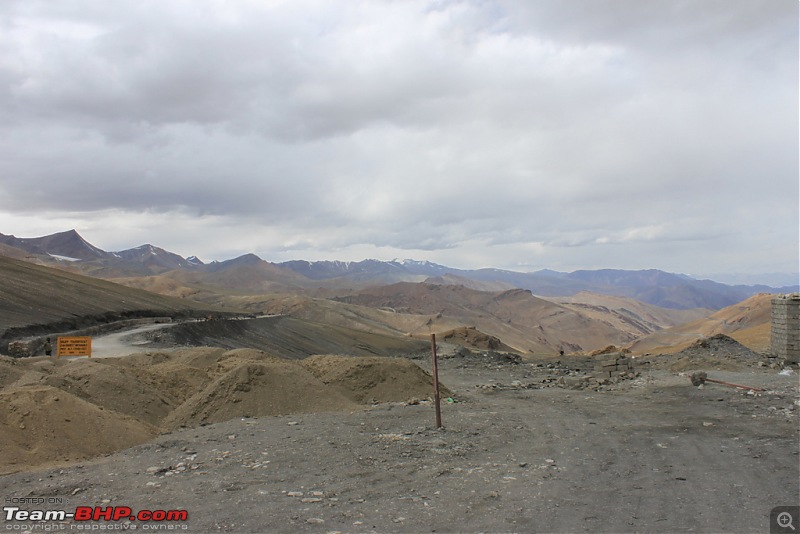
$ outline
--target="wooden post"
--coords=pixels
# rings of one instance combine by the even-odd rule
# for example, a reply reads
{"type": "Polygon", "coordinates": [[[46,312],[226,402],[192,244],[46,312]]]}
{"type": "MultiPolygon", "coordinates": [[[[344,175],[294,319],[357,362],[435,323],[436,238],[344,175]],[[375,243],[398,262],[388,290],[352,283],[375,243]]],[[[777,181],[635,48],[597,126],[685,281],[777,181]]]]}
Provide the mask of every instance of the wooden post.
{"type": "Polygon", "coordinates": [[[432,363],[432,369],[434,393],[435,415],[435,426],[437,429],[442,427],[440,398],[438,374],[438,368],[435,335],[432,332],[431,337],[432,363]]]}

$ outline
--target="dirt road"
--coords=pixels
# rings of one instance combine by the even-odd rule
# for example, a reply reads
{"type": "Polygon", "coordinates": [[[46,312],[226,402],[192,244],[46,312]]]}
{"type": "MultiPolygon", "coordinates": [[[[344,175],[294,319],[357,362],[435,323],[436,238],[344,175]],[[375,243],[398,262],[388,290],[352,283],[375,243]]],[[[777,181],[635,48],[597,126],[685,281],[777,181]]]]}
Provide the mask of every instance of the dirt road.
{"type": "Polygon", "coordinates": [[[97,358],[112,357],[119,357],[131,354],[145,352],[151,350],[147,345],[146,341],[136,340],[140,334],[153,332],[165,328],[173,327],[174,323],[148,324],[147,325],[106,335],[94,336],[92,340],[92,356],[97,358]]]}
{"type": "MultiPolygon", "coordinates": [[[[545,387],[541,380],[548,369],[532,364],[494,365],[451,358],[441,362],[441,379],[455,394],[443,407],[444,429],[433,429],[433,408],[429,403],[381,405],[355,412],[248,418],[168,433],[151,442],[93,461],[67,467],[0,477],[0,494],[6,501],[33,498],[62,500],[64,504],[39,506],[72,510],[79,506],[129,507],[133,510],[187,510],[188,520],[167,524],[122,521],[106,525],[118,528],[170,527],[186,531],[275,532],[766,532],[771,508],[800,502],[797,376],[781,376],[774,370],[752,369],[715,373],[721,379],[767,388],[763,394],[723,387],[693,388],[686,377],[667,371],[653,371],[620,385],[597,391],[545,387]]],[[[55,526],[76,530],[79,522],[67,521],[55,526]]]]}

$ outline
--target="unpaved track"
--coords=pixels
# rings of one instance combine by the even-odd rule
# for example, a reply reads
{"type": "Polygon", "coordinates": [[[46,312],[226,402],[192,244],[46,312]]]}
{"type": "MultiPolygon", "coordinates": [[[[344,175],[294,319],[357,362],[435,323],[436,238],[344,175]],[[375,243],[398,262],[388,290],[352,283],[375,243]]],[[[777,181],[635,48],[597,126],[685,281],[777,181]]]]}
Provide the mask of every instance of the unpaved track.
{"type": "Polygon", "coordinates": [[[0,477],[0,495],[7,497],[44,496],[64,498],[67,510],[76,506],[127,506],[137,509],[187,509],[189,520],[176,526],[192,531],[279,532],[768,532],[768,515],[773,506],[799,504],[798,434],[797,379],[757,370],[725,373],[722,379],[772,388],[760,397],[727,387],[693,388],[685,378],[663,370],[610,391],[574,391],[557,388],[481,390],[475,384],[535,381],[538,372],[529,366],[467,366],[454,359],[442,362],[441,378],[455,393],[456,403],[443,405],[444,430],[434,430],[431,405],[381,405],[362,412],[241,419],[167,434],[152,442],[82,465],[0,477]]]}
{"type": "Polygon", "coordinates": [[[137,353],[152,351],[152,348],[146,346],[140,341],[138,342],[132,338],[140,334],[174,326],[174,323],[163,323],[143,326],[110,334],[92,337],[92,356],[97,358],[112,357],[119,357],[137,353]]]}

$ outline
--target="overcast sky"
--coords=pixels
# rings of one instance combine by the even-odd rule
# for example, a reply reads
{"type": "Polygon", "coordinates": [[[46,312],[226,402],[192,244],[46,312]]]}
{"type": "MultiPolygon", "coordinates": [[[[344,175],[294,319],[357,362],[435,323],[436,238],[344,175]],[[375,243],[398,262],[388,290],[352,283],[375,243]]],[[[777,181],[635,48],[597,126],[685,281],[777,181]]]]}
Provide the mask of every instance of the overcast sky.
{"type": "Polygon", "coordinates": [[[0,4],[0,233],[32,237],[74,228],[100,249],[121,250],[149,242],[185,256],[224,260],[252,251],[268,261],[336,259],[343,260],[410,258],[464,268],[496,267],[524,271],[543,269],[650,268],[692,273],[798,271],[798,0],[538,0],[534,1],[138,0],[3,0],[0,4]]]}

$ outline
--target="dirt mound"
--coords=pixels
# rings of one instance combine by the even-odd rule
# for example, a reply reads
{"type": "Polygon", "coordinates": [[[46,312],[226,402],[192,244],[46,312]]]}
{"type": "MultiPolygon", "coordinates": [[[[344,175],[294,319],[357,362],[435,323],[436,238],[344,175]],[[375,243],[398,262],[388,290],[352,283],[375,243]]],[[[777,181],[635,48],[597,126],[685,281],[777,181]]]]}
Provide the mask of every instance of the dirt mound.
{"type": "Polygon", "coordinates": [[[254,417],[284,414],[350,410],[356,409],[357,405],[335,390],[327,387],[302,367],[292,362],[252,362],[239,363],[182,404],[162,425],[167,428],[172,428],[224,421],[237,417],[254,417]]]}
{"type": "Polygon", "coordinates": [[[718,334],[711,337],[698,340],[687,348],[669,357],[668,369],[675,371],[683,371],[701,368],[713,368],[719,370],[736,370],[756,364],[763,360],[759,355],[730,337],[723,334],[718,334]]]}
{"type": "MultiPolygon", "coordinates": [[[[432,395],[432,377],[425,371],[409,360],[378,357],[353,357],[328,355],[311,357],[302,361],[301,365],[310,371],[314,376],[325,384],[336,386],[348,397],[357,402],[402,402],[414,399],[426,398],[432,395]]],[[[448,390],[442,386],[441,395],[450,395],[448,390]]]]}
{"type": "Polygon", "coordinates": [[[711,337],[698,340],[689,347],[678,353],[681,355],[708,354],[719,357],[754,362],[759,361],[759,355],[729,336],[722,334],[718,334],[711,337]]]}
{"type": "Polygon", "coordinates": [[[5,356],[0,356],[0,388],[4,387],[18,380],[22,376],[23,371],[17,364],[18,360],[5,356]]]}
{"type": "Polygon", "coordinates": [[[133,418],[88,402],[57,388],[48,386],[24,386],[0,392],[0,448],[3,452],[0,464],[0,473],[15,471],[21,467],[86,459],[136,445],[152,439],[158,432],[156,428],[133,418]]]}
{"type": "Polygon", "coordinates": [[[151,353],[137,354],[122,358],[110,358],[103,360],[112,365],[127,367],[142,380],[157,384],[163,391],[167,391],[181,403],[207,385],[214,377],[213,372],[209,371],[224,354],[224,349],[198,348],[168,353],[151,353]]]}
{"type": "Polygon", "coordinates": [[[498,350],[509,351],[514,349],[504,344],[499,338],[480,331],[473,327],[460,327],[440,334],[440,337],[445,341],[470,348],[474,348],[484,350],[498,350]]]}
{"type": "Polygon", "coordinates": [[[180,405],[180,399],[170,394],[171,388],[165,387],[163,382],[145,373],[138,373],[133,369],[108,364],[108,360],[80,359],[69,361],[55,369],[53,373],[43,378],[42,383],[63,390],[95,405],[128,415],[146,423],[157,426],[169,413],[180,405]]]}
{"type": "Polygon", "coordinates": [[[143,353],[120,358],[80,359],[0,359],[0,424],[1,438],[0,470],[15,470],[44,463],[83,459],[140,443],[161,431],[242,417],[254,417],[332,411],[350,411],[359,409],[359,403],[404,401],[432,395],[431,377],[409,359],[377,357],[316,356],[304,361],[281,358],[256,349],[195,348],[168,353],[163,352],[143,353]]]}

